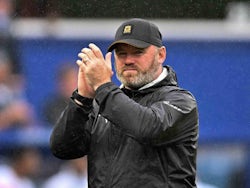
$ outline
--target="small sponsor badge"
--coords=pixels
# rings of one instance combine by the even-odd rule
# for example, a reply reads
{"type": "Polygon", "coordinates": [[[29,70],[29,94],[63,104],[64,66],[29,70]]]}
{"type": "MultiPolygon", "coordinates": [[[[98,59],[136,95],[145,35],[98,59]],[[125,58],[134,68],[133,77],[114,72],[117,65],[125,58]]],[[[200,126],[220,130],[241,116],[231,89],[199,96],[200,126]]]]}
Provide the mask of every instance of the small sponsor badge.
{"type": "Polygon", "coordinates": [[[123,34],[130,34],[131,32],[132,26],[131,25],[127,25],[124,27],[123,34]]]}

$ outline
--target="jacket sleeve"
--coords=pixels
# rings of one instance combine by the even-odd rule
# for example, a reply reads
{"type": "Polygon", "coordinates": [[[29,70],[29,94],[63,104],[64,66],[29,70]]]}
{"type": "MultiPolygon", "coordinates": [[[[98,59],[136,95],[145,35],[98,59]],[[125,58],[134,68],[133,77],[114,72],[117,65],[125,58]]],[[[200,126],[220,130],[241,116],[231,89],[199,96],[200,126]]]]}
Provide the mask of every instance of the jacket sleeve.
{"type": "Polygon", "coordinates": [[[197,135],[198,127],[198,117],[196,101],[190,93],[184,90],[179,89],[175,89],[166,93],[166,90],[158,93],[156,97],[146,100],[154,100],[148,105],[144,106],[131,99],[122,92],[118,87],[111,83],[100,86],[97,90],[96,95],[96,99],[100,107],[99,113],[113,123],[117,127],[123,130],[124,133],[144,143],[154,144],[158,145],[186,139],[188,140],[192,137],[199,136],[197,135]]]}
{"type": "Polygon", "coordinates": [[[81,107],[74,102],[73,99],[70,99],[69,104],[62,113],[52,131],[50,138],[50,148],[53,154],[57,157],[63,159],[73,159],[81,157],[87,154],[89,147],[90,134],[89,127],[91,123],[91,118],[92,104],[92,100],[89,99],[88,104],[83,107],[81,107]]]}

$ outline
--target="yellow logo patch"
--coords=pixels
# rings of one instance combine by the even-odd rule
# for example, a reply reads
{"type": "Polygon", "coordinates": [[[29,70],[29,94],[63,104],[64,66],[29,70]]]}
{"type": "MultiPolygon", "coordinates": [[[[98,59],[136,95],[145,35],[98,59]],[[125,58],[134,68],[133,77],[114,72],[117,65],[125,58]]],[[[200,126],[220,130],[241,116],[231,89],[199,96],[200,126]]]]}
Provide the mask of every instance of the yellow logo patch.
{"type": "Polygon", "coordinates": [[[131,33],[131,29],[132,29],[131,25],[128,25],[124,27],[123,34],[127,34],[131,33]]]}

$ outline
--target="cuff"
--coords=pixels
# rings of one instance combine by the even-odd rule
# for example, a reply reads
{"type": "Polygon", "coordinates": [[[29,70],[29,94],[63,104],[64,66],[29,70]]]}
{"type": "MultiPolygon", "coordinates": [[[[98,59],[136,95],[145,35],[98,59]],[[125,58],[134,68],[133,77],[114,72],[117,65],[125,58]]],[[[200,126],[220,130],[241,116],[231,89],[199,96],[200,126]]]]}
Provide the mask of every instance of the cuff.
{"type": "Polygon", "coordinates": [[[71,99],[78,105],[82,107],[92,107],[92,105],[93,99],[81,96],[82,95],[78,94],[78,90],[76,88],[72,94],[71,99]],[[74,101],[76,100],[78,101],[82,104],[80,104],[74,101]]]}

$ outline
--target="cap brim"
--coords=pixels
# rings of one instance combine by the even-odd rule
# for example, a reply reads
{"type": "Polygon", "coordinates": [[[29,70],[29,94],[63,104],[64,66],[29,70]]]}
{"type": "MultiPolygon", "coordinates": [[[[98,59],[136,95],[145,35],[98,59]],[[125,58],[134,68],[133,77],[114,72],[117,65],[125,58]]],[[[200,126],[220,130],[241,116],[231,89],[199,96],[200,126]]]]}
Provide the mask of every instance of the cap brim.
{"type": "Polygon", "coordinates": [[[113,51],[116,47],[117,44],[126,44],[139,48],[146,48],[152,44],[139,40],[133,39],[122,39],[124,40],[119,40],[112,43],[108,48],[108,52],[109,52],[113,51]]]}

